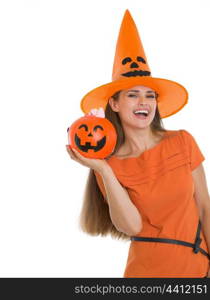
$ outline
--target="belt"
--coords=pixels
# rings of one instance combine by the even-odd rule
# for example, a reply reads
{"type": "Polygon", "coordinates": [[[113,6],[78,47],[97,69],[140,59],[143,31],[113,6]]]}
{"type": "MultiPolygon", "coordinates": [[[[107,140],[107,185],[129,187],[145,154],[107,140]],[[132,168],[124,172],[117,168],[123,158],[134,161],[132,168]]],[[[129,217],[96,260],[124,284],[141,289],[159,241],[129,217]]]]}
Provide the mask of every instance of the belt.
{"type": "Polygon", "coordinates": [[[199,247],[200,244],[202,240],[200,237],[201,225],[201,221],[199,220],[197,229],[195,241],[194,243],[190,243],[185,241],[173,239],[161,238],[142,237],[138,237],[134,236],[131,237],[131,240],[139,241],[158,242],[164,243],[175,244],[181,245],[193,248],[193,252],[197,254],[200,251],[203,255],[207,256],[210,261],[210,255],[203,249],[199,247]]]}

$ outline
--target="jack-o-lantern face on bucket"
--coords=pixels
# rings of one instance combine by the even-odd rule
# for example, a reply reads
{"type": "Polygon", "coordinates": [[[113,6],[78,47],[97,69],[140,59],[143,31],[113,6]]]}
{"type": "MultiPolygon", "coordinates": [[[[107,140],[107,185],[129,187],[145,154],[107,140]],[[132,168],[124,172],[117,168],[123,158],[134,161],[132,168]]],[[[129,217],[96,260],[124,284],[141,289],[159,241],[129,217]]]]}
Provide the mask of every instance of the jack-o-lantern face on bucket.
{"type": "Polygon", "coordinates": [[[69,127],[68,132],[69,143],[72,147],[77,149],[83,156],[90,158],[104,158],[113,152],[116,142],[117,137],[115,129],[111,122],[108,119],[91,115],[82,117],[76,121],[69,127]]]}

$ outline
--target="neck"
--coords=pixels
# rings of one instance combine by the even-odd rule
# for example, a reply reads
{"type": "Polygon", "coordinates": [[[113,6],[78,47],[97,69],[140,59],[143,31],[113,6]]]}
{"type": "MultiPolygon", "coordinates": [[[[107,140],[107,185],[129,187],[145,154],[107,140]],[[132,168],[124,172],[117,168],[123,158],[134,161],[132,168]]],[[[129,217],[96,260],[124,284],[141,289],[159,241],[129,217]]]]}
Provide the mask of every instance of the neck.
{"type": "Polygon", "coordinates": [[[125,137],[125,141],[123,145],[124,151],[127,153],[134,153],[144,151],[146,150],[155,144],[157,138],[152,131],[150,127],[145,127],[147,128],[135,128],[137,129],[131,128],[124,128],[125,137]]]}

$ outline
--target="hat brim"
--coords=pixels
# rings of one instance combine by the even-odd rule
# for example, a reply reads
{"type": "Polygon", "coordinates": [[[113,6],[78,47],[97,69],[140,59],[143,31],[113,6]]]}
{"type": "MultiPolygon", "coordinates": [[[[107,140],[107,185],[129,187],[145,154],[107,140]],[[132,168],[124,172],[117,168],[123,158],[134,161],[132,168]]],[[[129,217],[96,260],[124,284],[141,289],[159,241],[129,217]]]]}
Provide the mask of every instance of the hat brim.
{"type": "Polygon", "coordinates": [[[100,86],[94,89],[89,92],[83,97],[81,101],[80,106],[82,110],[85,114],[89,112],[92,108],[96,108],[103,107],[105,111],[105,109],[109,99],[113,94],[120,90],[128,89],[133,86],[139,85],[143,85],[155,90],[159,95],[157,101],[157,103],[161,118],[165,118],[170,116],[176,113],[184,107],[188,102],[188,93],[184,86],[174,81],[169,80],[165,79],[152,77],[148,76],[142,77],[133,77],[117,80],[100,86]]]}

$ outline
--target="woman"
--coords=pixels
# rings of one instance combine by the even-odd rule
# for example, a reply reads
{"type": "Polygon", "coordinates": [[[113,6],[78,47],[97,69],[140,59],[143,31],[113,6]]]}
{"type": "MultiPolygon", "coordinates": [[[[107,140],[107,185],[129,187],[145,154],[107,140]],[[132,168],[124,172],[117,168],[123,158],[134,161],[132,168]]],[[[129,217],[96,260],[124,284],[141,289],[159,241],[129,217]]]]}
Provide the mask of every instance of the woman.
{"type": "MultiPolygon", "coordinates": [[[[199,201],[201,193],[196,183],[202,183],[202,192],[208,194],[204,179],[201,182],[202,164],[204,158],[192,135],[187,130],[167,130],[163,128],[157,104],[158,95],[155,90],[147,86],[138,85],[117,92],[108,101],[105,112],[106,118],[110,120],[116,128],[118,137],[116,146],[113,153],[107,159],[88,159],[79,154],[76,150],[67,148],[70,157],[90,169],[81,216],[81,226],[84,231],[93,235],[105,235],[109,233],[114,237],[128,240],[132,237],[139,237],[162,238],[180,240],[193,244],[197,228],[197,221],[200,217],[203,229],[200,233],[201,242],[199,246],[207,253],[210,246],[209,237],[205,239],[204,231],[208,234],[209,214],[205,213],[209,208],[209,203],[199,201]],[[141,110],[148,111],[148,115],[144,116],[141,110]],[[194,195],[194,185],[196,189],[194,195]]],[[[194,253],[193,249],[179,244],[137,240],[131,240],[124,277],[202,277],[209,276],[209,258],[200,252],[194,253]]]]}

